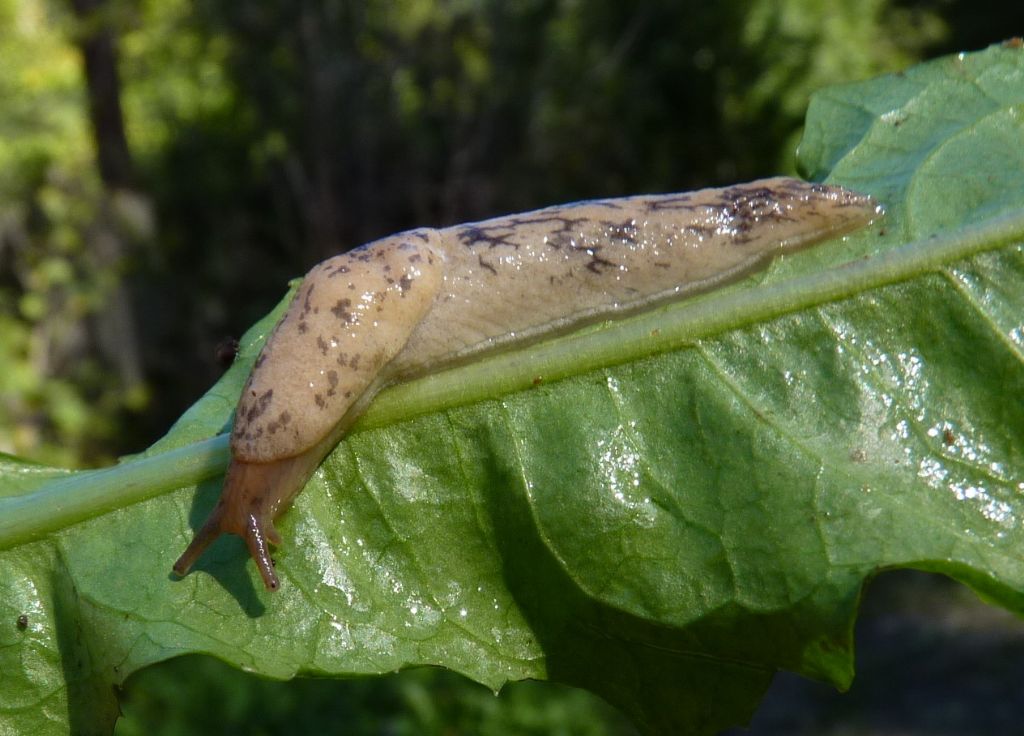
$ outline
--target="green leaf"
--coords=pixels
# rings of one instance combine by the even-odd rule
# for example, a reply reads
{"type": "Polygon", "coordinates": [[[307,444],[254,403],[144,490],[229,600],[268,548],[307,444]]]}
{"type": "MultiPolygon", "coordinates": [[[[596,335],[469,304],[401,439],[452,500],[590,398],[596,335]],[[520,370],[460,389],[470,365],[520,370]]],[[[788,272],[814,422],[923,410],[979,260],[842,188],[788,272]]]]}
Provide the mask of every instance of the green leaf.
{"type": "Polygon", "coordinates": [[[748,718],[776,670],[784,668],[846,687],[852,677],[852,625],[863,582],[882,568],[911,567],[949,574],[998,604],[1024,616],[1024,421],[1022,356],[1024,300],[1024,51],[1011,45],[925,64],[898,75],[823,91],[812,102],[799,158],[804,171],[878,196],[888,215],[870,229],[783,260],[745,283],[660,310],[393,388],[380,396],[353,433],[335,450],[278,525],[287,543],[275,553],[283,589],[267,594],[237,538],[219,541],[185,580],[173,580],[169,568],[219,494],[225,428],[246,372],[281,307],[247,333],[235,367],[148,452],[105,471],[70,474],[4,459],[0,506],[0,731],[106,733],[117,709],[112,689],[138,668],[182,653],[208,653],[265,676],[373,674],[426,663],[448,667],[493,687],[522,678],[551,679],[590,689],[616,704],[648,732],[710,733],[748,718]]]}

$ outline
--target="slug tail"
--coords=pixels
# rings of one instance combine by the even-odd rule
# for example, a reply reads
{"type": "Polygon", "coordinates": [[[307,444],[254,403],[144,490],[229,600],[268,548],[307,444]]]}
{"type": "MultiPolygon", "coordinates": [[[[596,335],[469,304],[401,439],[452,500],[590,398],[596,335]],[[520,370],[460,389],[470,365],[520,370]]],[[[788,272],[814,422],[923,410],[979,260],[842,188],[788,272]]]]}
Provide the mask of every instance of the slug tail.
{"type": "Polygon", "coordinates": [[[273,525],[273,519],[303,487],[321,458],[317,453],[308,453],[298,456],[268,463],[255,463],[233,458],[228,469],[221,498],[206,521],[173,567],[173,572],[183,577],[208,547],[222,534],[235,534],[243,539],[267,589],[271,591],[277,590],[280,585],[270,553],[270,545],[282,545],[282,537],[273,525]]]}

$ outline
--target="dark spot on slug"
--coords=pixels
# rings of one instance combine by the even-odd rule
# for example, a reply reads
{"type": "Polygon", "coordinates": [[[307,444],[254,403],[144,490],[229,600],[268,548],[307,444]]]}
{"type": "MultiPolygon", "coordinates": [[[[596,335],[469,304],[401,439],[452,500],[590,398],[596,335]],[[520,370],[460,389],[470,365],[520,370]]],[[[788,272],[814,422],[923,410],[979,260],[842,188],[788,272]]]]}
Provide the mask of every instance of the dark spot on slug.
{"type": "Polygon", "coordinates": [[[349,360],[349,367],[353,370],[358,370],[359,364],[360,364],[361,354],[357,353],[352,356],[349,360]]]}
{"type": "Polygon", "coordinates": [[[352,303],[351,299],[344,298],[338,300],[335,305],[331,308],[331,312],[339,319],[351,325],[356,320],[356,316],[348,310],[352,303]]]}
{"type": "Polygon", "coordinates": [[[291,420],[291,414],[287,411],[282,411],[274,421],[270,422],[267,426],[268,433],[272,435],[289,424],[291,420]]]}
{"type": "Polygon", "coordinates": [[[713,237],[717,232],[715,228],[709,225],[690,224],[683,228],[683,232],[687,234],[701,239],[713,237]]]}
{"type": "Polygon", "coordinates": [[[314,400],[319,409],[324,409],[326,405],[325,400],[321,394],[317,393],[314,397],[314,400]]]}
{"type": "Polygon", "coordinates": [[[484,243],[490,248],[501,246],[508,246],[518,250],[520,244],[514,241],[516,230],[514,226],[502,225],[489,227],[471,226],[462,228],[457,231],[456,236],[465,246],[472,247],[479,243],[484,243]]]}
{"type": "Polygon", "coordinates": [[[305,334],[308,329],[308,324],[304,321],[300,321],[298,325],[298,330],[300,334],[305,334]]]}
{"type": "Polygon", "coordinates": [[[649,200],[644,203],[644,207],[646,211],[651,212],[662,210],[680,210],[690,212],[698,207],[692,203],[692,197],[690,193],[680,193],[679,195],[663,197],[649,200]]]}
{"type": "Polygon", "coordinates": [[[716,207],[728,220],[726,229],[732,233],[734,244],[745,245],[752,240],[751,234],[760,223],[767,221],[779,222],[793,220],[790,207],[794,198],[799,196],[799,192],[783,187],[779,188],[738,186],[724,189],[720,196],[721,204],[716,207]]]}
{"type": "Polygon", "coordinates": [[[256,360],[253,367],[256,369],[260,368],[266,360],[267,354],[261,353],[256,360]]]}
{"type": "Polygon", "coordinates": [[[399,280],[399,287],[403,294],[412,287],[412,278],[408,275],[403,275],[399,280]]]}
{"type": "Polygon", "coordinates": [[[497,271],[495,267],[490,263],[484,260],[483,256],[478,254],[478,262],[481,267],[486,269],[493,273],[493,274],[497,275],[497,271]]]}
{"type": "Polygon", "coordinates": [[[319,349],[322,355],[326,356],[330,348],[329,344],[323,339],[323,337],[318,335],[316,342],[319,349]]]}
{"type": "Polygon", "coordinates": [[[338,373],[334,369],[326,372],[326,376],[329,384],[328,396],[335,396],[335,390],[339,382],[338,373]]]}
{"type": "Polygon", "coordinates": [[[409,263],[417,263],[422,261],[422,257],[420,253],[416,253],[411,255],[407,259],[409,263]]]}
{"type": "Polygon", "coordinates": [[[255,432],[251,431],[243,433],[242,437],[248,441],[252,442],[258,439],[263,436],[263,427],[257,427],[255,432]]]}
{"type": "Polygon", "coordinates": [[[303,300],[303,305],[300,314],[300,319],[305,318],[309,314],[312,309],[311,297],[316,285],[315,283],[311,283],[305,293],[303,300]]]}
{"type": "MultiPolygon", "coordinates": [[[[265,413],[273,397],[273,389],[269,389],[260,395],[246,413],[245,418],[246,422],[251,422],[265,413]]],[[[252,393],[255,397],[255,392],[252,393]]]]}
{"type": "Polygon", "coordinates": [[[592,259],[587,263],[586,268],[596,274],[601,274],[601,268],[613,269],[618,267],[617,264],[604,258],[599,255],[601,248],[599,246],[585,249],[592,259]]]}
{"type": "Polygon", "coordinates": [[[600,223],[605,227],[606,238],[610,240],[615,240],[630,244],[636,244],[638,230],[635,220],[631,219],[618,222],[605,220],[600,223]]]}

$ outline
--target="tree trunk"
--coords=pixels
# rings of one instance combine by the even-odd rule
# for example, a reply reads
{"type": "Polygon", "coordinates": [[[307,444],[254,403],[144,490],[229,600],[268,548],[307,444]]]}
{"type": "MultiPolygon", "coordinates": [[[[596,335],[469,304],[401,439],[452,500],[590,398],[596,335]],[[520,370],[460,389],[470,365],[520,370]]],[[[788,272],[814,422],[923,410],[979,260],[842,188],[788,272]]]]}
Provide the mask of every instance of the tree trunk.
{"type": "MultiPolygon", "coordinates": [[[[78,22],[76,41],[82,54],[89,101],[89,110],[101,180],[104,186],[104,197],[89,239],[89,248],[99,268],[119,274],[124,270],[129,248],[123,223],[129,219],[139,222],[138,212],[149,212],[149,203],[134,187],[134,168],[126,136],[121,103],[117,43],[109,21],[110,4],[103,0],[70,0],[78,22]]],[[[119,277],[104,305],[95,317],[97,347],[107,363],[114,367],[126,391],[142,384],[143,376],[132,298],[119,277]]]]}
{"type": "Polygon", "coordinates": [[[115,39],[105,16],[106,0],[70,0],[79,23],[78,45],[82,53],[89,100],[89,112],[94,134],[101,177],[109,192],[131,187],[133,180],[133,167],[125,132],[120,95],[120,82],[117,64],[118,53],[115,39]]]}

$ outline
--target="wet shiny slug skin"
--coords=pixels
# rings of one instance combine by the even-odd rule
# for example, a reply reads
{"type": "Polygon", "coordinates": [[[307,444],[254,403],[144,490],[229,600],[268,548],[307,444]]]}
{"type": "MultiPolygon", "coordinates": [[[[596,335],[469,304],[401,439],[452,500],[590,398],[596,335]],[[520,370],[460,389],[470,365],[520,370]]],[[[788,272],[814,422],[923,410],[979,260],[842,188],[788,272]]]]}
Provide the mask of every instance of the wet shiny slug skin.
{"type": "Polygon", "coordinates": [[[211,542],[223,532],[242,535],[268,589],[279,587],[267,544],[282,544],[273,523],[378,391],[389,383],[431,372],[483,354],[535,341],[594,321],[613,318],[718,286],[766,264],[771,258],[867,225],[880,211],[873,199],[841,188],[778,177],[720,189],[581,202],[441,229],[418,229],[381,239],[320,263],[307,274],[288,309],[268,339],[240,396],[231,437],[231,460],[219,502],[173,569],[183,576],[211,542]]]}

